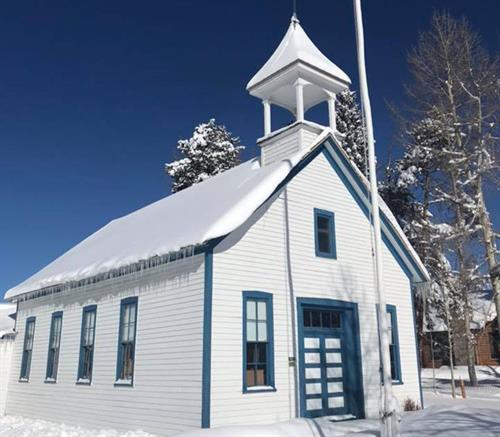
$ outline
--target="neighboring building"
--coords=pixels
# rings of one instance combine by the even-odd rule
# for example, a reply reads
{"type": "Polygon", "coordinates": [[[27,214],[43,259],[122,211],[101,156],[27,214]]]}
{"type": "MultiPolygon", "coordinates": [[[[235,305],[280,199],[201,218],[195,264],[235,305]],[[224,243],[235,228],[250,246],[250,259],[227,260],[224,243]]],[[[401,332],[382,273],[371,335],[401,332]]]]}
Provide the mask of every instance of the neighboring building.
{"type": "MultiPolygon", "coordinates": [[[[492,290],[473,293],[468,297],[471,305],[471,317],[470,330],[475,338],[475,356],[477,365],[500,365],[500,336],[496,326],[496,313],[493,301],[493,294],[492,290]]],[[[438,367],[450,364],[448,341],[448,329],[445,322],[439,317],[433,314],[431,317],[433,328],[427,331],[421,342],[421,350],[423,367],[438,367]]],[[[467,365],[467,355],[466,342],[463,335],[456,334],[452,336],[454,345],[453,351],[454,365],[467,365]]]]}
{"type": "MultiPolygon", "coordinates": [[[[379,416],[380,360],[367,181],[341,150],[335,125],[335,94],[348,88],[350,79],[315,47],[295,19],[277,50],[246,87],[264,102],[265,134],[259,141],[261,156],[109,223],[23,283],[8,291],[5,298],[18,304],[18,329],[6,413],[93,426],[144,430],[165,435],[190,428],[275,422],[295,417],[335,416],[344,418],[379,416]],[[295,123],[272,131],[270,103],[286,108],[297,116],[295,123]],[[329,128],[304,120],[304,111],[327,100],[329,109],[329,128]]],[[[388,317],[391,324],[391,355],[394,392],[401,404],[408,398],[422,403],[411,288],[413,283],[427,281],[429,276],[388,208],[381,202],[384,278],[388,317]]]]}
{"type": "Polygon", "coordinates": [[[15,316],[16,309],[16,305],[5,303],[0,303],[0,340],[4,337],[11,336],[14,334],[15,316]]]}
{"type": "Polygon", "coordinates": [[[11,360],[15,337],[15,333],[14,329],[15,325],[15,319],[16,305],[0,303],[0,415],[5,413],[6,398],[11,366],[11,360]]]}

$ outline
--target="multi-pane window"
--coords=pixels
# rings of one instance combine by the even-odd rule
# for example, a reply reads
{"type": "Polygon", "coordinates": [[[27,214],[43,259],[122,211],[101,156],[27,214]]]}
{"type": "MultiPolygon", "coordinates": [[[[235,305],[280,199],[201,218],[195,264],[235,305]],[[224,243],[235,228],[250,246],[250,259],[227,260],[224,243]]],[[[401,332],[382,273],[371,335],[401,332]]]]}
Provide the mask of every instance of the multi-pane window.
{"type": "Polygon", "coordinates": [[[94,347],[95,336],[96,314],[97,305],[92,305],[83,308],[82,321],[82,326],[80,348],[80,355],[78,377],[78,382],[86,382],[90,383],[92,378],[94,347]]]}
{"type": "Polygon", "coordinates": [[[316,256],[331,258],[336,258],[335,224],[334,215],[332,212],[316,209],[314,211],[315,241],[316,256]]]}
{"type": "Polygon", "coordinates": [[[389,348],[390,354],[391,372],[391,376],[393,381],[401,381],[400,355],[399,350],[399,342],[398,335],[397,322],[396,307],[392,305],[387,305],[387,320],[389,332],[389,348]]]}
{"type": "Polygon", "coordinates": [[[135,342],[137,318],[137,300],[136,296],[131,298],[123,299],[121,303],[119,336],[118,355],[117,380],[120,381],[132,383],[133,379],[135,352],[135,342]]]}
{"type": "Polygon", "coordinates": [[[307,309],[304,309],[303,316],[303,321],[304,327],[309,328],[336,329],[341,328],[341,314],[339,311],[331,310],[307,309]]]}
{"type": "Polygon", "coordinates": [[[49,345],[47,365],[46,379],[50,381],[55,381],[57,377],[58,364],[59,358],[60,344],[62,328],[62,312],[57,312],[52,314],[51,329],[50,328],[49,345]]]}
{"type": "Polygon", "coordinates": [[[21,380],[27,380],[29,379],[31,363],[33,347],[35,327],[35,317],[31,317],[26,320],[23,348],[20,377],[21,380]]]}
{"type": "Polygon", "coordinates": [[[272,297],[269,293],[255,292],[244,292],[244,390],[254,387],[272,387],[274,383],[273,354],[272,302],[272,297]]]}

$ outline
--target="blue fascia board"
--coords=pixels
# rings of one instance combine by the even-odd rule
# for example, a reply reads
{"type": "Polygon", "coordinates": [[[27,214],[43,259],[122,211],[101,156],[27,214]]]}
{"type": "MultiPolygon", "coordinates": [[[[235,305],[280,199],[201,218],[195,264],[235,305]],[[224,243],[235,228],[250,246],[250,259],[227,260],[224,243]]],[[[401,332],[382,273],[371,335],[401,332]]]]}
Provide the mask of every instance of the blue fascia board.
{"type": "Polygon", "coordinates": [[[201,414],[201,428],[210,428],[211,386],[211,357],[212,317],[212,305],[213,283],[213,247],[221,241],[218,239],[207,246],[205,251],[204,280],[204,303],[203,326],[202,372],[201,414]]]}

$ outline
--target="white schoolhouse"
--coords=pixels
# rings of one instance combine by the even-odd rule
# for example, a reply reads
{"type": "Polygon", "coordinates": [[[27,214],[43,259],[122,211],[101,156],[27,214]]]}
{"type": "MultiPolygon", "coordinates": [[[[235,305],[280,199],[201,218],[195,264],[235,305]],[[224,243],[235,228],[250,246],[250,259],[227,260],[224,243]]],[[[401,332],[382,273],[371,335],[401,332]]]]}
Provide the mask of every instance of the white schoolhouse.
{"type": "MultiPolygon", "coordinates": [[[[268,423],[298,417],[333,416],[337,419],[379,416],[380,359],[367,180],[351,163],[339,145],[335,119],[335,95],[350,86],[350,78],[316,48],[295,18],[274,54],[248,83],[247,91],[264,102],[264,136],[258,140],[260,156],[198,184],[111,222],[6,294],[6,300],[17,303],[17,331],[5,413],[93,427],[143,430],[161,435],[173,435],[182,430],[240,424],[268,423]],[[285,108],[295,115],[295,123],[273,130],[271,123],[271,104],[285,108]],[[326,101],[329,107],[329,127],[305,120],[306,110],[326,101]]],[[[429,276],[387,206],[381,201],[384,282],[391,333],[391,363],[395,394],[401,403],[408,398],[422,403],[411,287],[429,276]]]]}

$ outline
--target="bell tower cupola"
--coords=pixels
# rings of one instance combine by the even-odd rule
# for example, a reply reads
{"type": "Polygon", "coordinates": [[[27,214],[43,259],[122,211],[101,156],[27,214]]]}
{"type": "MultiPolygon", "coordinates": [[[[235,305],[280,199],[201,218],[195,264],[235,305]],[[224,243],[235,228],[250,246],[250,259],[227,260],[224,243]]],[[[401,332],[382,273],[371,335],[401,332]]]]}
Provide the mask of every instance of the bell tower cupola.
{"type": "Polygon", "coordinates": [[[305,113],[311,108],[323,102],[328,101],[329,128],[337,135],[335,115],[335,99],[336,94],[349,88],[351,81],[347,75],[324,55],[320,51],[309,38],[294,15],[282,41],[269,59],[247,84],[247,92],[262,100],[264,116],[264,136],[257,141],[261,149],[261,159],[263,166],[283,159],[298,151],[311,145],[322,131],[328,127],[306,120],[305,113]],[[285,127],[273,131],[271,116],[271,105],[279,106],[291,112],[295,118],[295,122],[285,127]]]}

